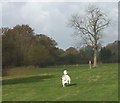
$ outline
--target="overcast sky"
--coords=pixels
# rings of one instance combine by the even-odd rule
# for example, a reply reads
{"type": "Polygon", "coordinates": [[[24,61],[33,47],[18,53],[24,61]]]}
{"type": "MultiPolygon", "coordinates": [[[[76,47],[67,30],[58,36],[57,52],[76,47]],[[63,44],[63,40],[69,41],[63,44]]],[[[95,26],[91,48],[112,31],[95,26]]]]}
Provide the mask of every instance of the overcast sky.
{"type": "Polygon", "coordinates": [[[118,39],[118,3],[116,2],[92,2],[56,2],[3,2],[2,5],[2,26],[5,27],[13,27],[18,24],[27,24],[34,29],[36,34],[45,34],[52,38],[58,43],[58,47],[64,49],[66,49],[70,47],[71,46],[75,46],[77,42],[77,40],[73,35],[74,31],[73,29],[68,27],[67,24],[68,21],[71,15],[78,12],[79,14],[83,15],[85,10],[88,6],[88,5],[93,4],[97,5],[102,11],[106,13],[111,20],[111,25],[105,30],[104,35],[102,41],[103,45],[113,42],[118,39]]]}

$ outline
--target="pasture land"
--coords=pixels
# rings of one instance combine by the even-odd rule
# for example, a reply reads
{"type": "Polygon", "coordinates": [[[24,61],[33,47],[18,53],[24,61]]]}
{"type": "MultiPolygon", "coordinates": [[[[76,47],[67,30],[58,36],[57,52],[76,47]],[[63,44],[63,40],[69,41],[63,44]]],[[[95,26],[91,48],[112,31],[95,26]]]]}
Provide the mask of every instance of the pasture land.
{"type": "Polygon", "coordinates": [[[118,99],[118,64],[102,64],[97,67],[98,68],[92,69],[90,70],[88,65],[72,65],[60,66],[56,66],[44,68],[30,68],[24,67],[9,69],[8,74],[8,76],[3,77],[2,80],[3,83],[2,88],[2,97],[3,101],[117,101],[118,99]],[[61,84],[61,76],[63,75],[63,71],[64,69],[68,70],[69,74],[70,75],[72,80],[70,86],[63,88],[61,84]]]}

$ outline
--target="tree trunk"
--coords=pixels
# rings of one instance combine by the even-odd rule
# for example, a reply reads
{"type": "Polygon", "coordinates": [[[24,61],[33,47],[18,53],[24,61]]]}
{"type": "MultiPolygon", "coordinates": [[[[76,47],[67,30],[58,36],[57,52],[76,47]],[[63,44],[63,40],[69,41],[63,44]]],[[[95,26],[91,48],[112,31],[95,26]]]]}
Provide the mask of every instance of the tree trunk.
{"type": "Polygon", "coordinates": [[[93,67],[96,68],[97,64],[97,48],[94,48],[94,56],[93,67]]]}

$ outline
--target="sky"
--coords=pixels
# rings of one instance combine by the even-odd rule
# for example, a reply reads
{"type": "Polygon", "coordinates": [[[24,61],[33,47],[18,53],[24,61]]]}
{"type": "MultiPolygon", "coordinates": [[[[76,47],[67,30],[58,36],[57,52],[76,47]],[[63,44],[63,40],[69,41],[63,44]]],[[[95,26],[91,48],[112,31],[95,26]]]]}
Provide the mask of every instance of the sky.
{"type": "Polygon", "coordinates": [[[76,47],[78,42],[79,42],[80,38],[75,37],[74,34],[74,29],[71,28],[67,25],[70,18],[72,14],[79,13],[80,15],[84,15],[85,12],[84,12],[88,6],[89,5],[93,4],[99,7],[102,11],[106,13],[109,18],[111,19],[111,23],[109,27],[105,29],[104,33],[103,34],[102,45],[107,45],[105,44],[111,43],[118,39],[118,4],[117,0],[114,2],[111,0],[110,1],[112,2],[109,2],[106,0],[106,2],[100,2],[97,0],[91,0],[93,1],[87,0],[83,0],[86,2],[78,2],[78,0],[74,1],[70,0],[72,2],[68,2],[64,0],[61,0],[61,2],[55,2],[52,0],[47,0],[46,2],[41,0],[41,2],[37,0],[27,0],[27,2],[24,0],[21,2],[18,0],[8,0],[5,2],[2,1],[0,4],[0,11],[2,11],[2,14],[1,12],[0,17],[2,17],[2,27],[9,27],[11,28],[17,25],[17,24],[21,25],[22,24],[27,24],[35,30],[33,31],[37,34],[45,34],[50,37],[54,39],[58,44],[58,47],[64,49],[64,50],[72,46],[76,47]]]}

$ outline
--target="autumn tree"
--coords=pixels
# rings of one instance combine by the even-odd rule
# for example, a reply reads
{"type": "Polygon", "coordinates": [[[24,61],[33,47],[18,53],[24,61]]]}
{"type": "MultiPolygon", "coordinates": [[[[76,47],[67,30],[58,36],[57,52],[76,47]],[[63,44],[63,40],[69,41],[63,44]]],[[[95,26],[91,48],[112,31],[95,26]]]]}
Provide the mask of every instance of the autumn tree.
{"type": "Polygon", "coordinates": [[[67,49],[66,50],[64,54],[64,62],[68,64],[76,64],[77,63],[77,59],[78,51],[77,52],[76,48],[72,47],[70,47],[67,49]]]}
{"type": "Polygon", "coordinates": [[[110,21],[106,15],[107,14],[103,13],[101,9],[95,6],[90,6],[86,11],[86,12],[85,16],[81,17],[81,15],[77,14],[79,13],[72,15],[72,16],[70,20],[69,19],[69,23],[70,27],[73,27],[78,35],[80,35],[83,41],[83,44],[90,46],[93,48],[94,54],[93,61],[94,59],[93,67],[96,67],[97,63],[97,59],[98,45],[99,44],[102,37],[103,31],[110,23],[110,21]]]}
{"type": "Polygon", "coordinates": [[[19,66],[24,65],[24,61],[26,57],[26,55],[30,47],[32,42],[32,38],[34,33],[32,28],[28,25],[16,25],[16,26],[11,29],[12,28],[3,28],[2,43],[3,44],[2,48],[3,56],[2,54],[3,60],[3,65],[8,65],[19,66]]]}
{"type": "Polygon", "coordinates": [[[26,55],[31,45],[33,36],[34,33],[32,28],[28,25],[16,25],[15,27],[11,28],[2,28],[2,53],[3,53],[2,56],[3,67],[6,66],[21,66],[25,64],[25,61],[26,55]]]}
{"type": "Polygon", "coordinates": [[[37,34],[36,37],[36,42],[41,44],[42,45],[47,49],[45,50],[49,52],[49,59],[50,59],[48,63],[49,64],[54,64],[56,61],[58,57],[58,51],[56,47],[57,43],[54,39],[51,38],[44,34],[37,34]]]}
{"type": "Polygon", "coordinates": [[[47,66],[47,64],[50,59],[49,51],[47,50],[45,46],[40,44],[41,43],[36,43],[38,44],[33,44],[31,48],[29,48],[29,51],[28,51],[26,59],[27,59],[27,65],[37,66],[38,67],[42,67],[47,66]]]}

